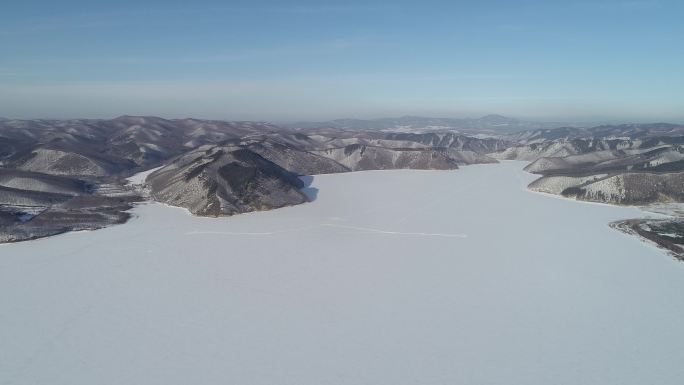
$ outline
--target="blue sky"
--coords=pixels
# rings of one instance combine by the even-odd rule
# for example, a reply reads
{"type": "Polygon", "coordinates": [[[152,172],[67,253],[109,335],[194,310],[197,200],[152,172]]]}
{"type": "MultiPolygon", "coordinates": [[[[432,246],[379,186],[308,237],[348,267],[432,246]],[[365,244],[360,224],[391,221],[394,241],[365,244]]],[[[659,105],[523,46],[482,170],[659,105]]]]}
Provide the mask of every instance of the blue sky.
{"type": "Polygon", "coordinates": [[[684,2],[663,0],[567,1],[337,1],[120,1],[115,2],[81,1],[15,1],[3,3],[0,20],[0,116],[23,118],[109,117],[130,114],[229,119],[300,120],[401,115],[476,116],[492,113],[546,120],[684,121],[684,2]]]}

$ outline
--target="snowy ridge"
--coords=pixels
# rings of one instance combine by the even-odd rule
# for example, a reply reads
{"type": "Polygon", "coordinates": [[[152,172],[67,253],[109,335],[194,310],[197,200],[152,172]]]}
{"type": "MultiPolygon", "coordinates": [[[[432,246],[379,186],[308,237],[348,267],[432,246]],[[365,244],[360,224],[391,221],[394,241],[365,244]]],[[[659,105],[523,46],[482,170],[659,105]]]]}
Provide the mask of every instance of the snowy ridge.
{"type": "Polygon", "coordinates": [[[434,150],[422,150],[392,149],[361,145],[350,145],[345,147],[316,151],[315,153],[333,160],[353,171],[370,170],[395,169],[438,169],[445,170],[458,168],[457,162],[440,151],[434,150]]]}
{"type": "Polygon", "coordinates": [[[560,194],[568,188],[581,186],[591,182],[593,182],[606,177],[606,174],[601,174],[599,175],[594,175],[583,177],[559,176],[548,176],[537,179],[528,186],[531,190],[545,193],[556,194],[560,194]]]}
{"type": "Polygon", "coordinates": [[[309,200],[299,189],[305,187],[296,175],[271,162],[254,152],[242,147],[224,146],[202,146],[196,150],[183,155],[168,165],[150,174],[147,178],[147,182],[150,187],[152,197],[161,202],[189,209],[193,214],[210,216],[231,215],[252,211],[265,210],[303,203],[309,200]]]}
{"type": "Polygon", "coordinates": [[[58,150],[44,149],[39,149],[34,151],[32,157],[18,166],[19,170],[42,172],[58,175],[97,176],[103,176],[108,174],[106,169],[95,161],[83,155],[58,150]]]}

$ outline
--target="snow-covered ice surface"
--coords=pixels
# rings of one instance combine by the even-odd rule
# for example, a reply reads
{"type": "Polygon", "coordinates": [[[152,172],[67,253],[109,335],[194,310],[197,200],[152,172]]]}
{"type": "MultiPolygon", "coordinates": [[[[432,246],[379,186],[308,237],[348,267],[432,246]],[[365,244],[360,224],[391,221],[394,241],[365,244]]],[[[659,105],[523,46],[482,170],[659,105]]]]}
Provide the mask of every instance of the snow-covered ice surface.
{"type": "Polygon", "coordinates": [[[153,168],[136,174],[128,178],[127,177],[127,181],[131,184],[136,185],[141,185],[145,183],[147,176],[148,176],[155,171],[163,167],[164,166],[158,166],[160,167],[153,168]]]}
{"type": "Polygon", "coordinates": [[[520,161],[468,167],[455,171],[384,171],[315,176],[312,187],[319,189],[315,202],[290,208],[218,219],[192,217],[183,210],[153,203],[136,207],[137,218],[124,225],[86,233],[72,233],[36,241],[0,246],[0,383],[5,384],[455,384],[684,384],[684,266],[650,245],[608,227],[610,221],[644,215],[636,209],[587,204],[530,193],[524,188],[535,176],[524,173],[520,161]]]}

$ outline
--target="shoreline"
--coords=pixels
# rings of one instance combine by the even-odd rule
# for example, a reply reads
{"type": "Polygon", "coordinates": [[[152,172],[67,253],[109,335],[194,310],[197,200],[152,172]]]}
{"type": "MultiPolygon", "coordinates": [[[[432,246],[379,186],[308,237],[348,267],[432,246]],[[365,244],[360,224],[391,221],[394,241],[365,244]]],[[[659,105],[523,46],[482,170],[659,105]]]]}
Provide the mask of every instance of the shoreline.
{"type": "MultiPolygon", "coordinates": [[[[633,228],[638,223],[650,220],[659,220],[676,219],[678,216],[646,210],[647,206],[625,205],[580,200],[559,195],[529,189],[529,183],[521,179],[525,174],[533,176],[537,175],[524,170],[524,166],[517,171],[520,181],[523,185],[522,189],[529,193],[537,194],[544,197],[574,202],[575,203],[605,206],[613,208],[629,208],[638,210],[645,215],[639,218],[626,218],[608,223],[608,226],[615,230],[636,238],[645,243],[650,244],[666,254],[680,261],[684,261],[684,254],[671,247],[667,241],[661,240],[654,236],[648,236],[633,228]]],[[[187,208],[153,200],[148,197],[148,199],[132,203],[130,209],[123,211],[129,215],[124,222],[118,223],[113,223],[97,228],[72,230],[66,229],[60,232],[48,235],[18,240],[0,242],[0,246],[29,242],[33,242],[72,233],[87,233],[119,225],[124,225],[134,219],[140,217],[134,211],[137,207],[152,204],[156,204],[183,211],[185,215],[196,218],[215,220],[222,220],[232,216],[199,216],[192,213],[187,208]]],[[[162,167],[158,167],[149,170],[143,171],[126,179],[131,186],[144,187],[144,178],[141,182],[135,183],[142,178],[162,167]]],[[[385,170],[367,170],[351,171],[343,173],[406,171],[429,172],[451,172],[456,170],[389,169],[385,170]]],[[[259,210],[250,212],[235,214],[240,215],[256,214],[300,205],[294,205],[265,210],[259,210]]],[[[526,161],[514,160],[499,160],[499,163],[513,163],[530,164],[526,161]]],[[[493,164],[473,164],[467,166],[489,166],[493,164]]],[[[314,177],[317,175],[305,175],[309,177],[314,177]]],[[[330,174],[317,174],[321,175],[332,175],[330,174]]]]}
{"type": "MultiPolygon", "coordinates": [[[[630,219],[615,221],[609,224],[610,227],[622,233],[629,235],[638,239],[645,243],[649,244],[664,252],[668,255],[679,261],[684,262],[684,248],[655,234],[647,232],[640,227],[641,224],[650,220],[646,219],[640,219],[630,219]]],[[[667,221],[667,219],[660,219],[660,221],[667,221]]]]}

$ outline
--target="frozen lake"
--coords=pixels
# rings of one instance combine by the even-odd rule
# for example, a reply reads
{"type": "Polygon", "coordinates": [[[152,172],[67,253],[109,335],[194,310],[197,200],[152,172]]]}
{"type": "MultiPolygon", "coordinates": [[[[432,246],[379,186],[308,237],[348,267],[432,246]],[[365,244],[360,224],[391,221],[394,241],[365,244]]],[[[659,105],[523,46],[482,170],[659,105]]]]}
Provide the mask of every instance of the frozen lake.
{"type": "Polygon", "coordinates": [[[127,224],[93,232],[73,233],[32,242],[0,246],[0,384],[262,384],[266,385],[383,384],[684,384],[684,266],[655,248],[607,227],[610,221],[644,215],[635,209],[580,203],[529,192],[524,187],[535,177],[521,171],[523,163],[509,162],[496,165],[469,166],[457,171],[380,171],[318,176],[312,181],[319,194],[314,202],[295,207],[222,219],[194,218],[183,210],[150,203],[134,210],[138,217],[127,224]]]}

